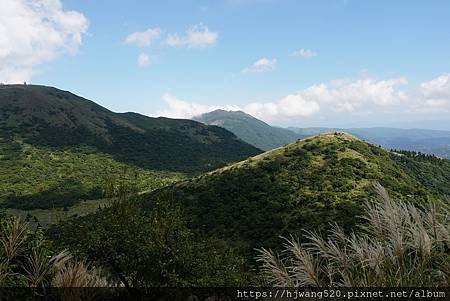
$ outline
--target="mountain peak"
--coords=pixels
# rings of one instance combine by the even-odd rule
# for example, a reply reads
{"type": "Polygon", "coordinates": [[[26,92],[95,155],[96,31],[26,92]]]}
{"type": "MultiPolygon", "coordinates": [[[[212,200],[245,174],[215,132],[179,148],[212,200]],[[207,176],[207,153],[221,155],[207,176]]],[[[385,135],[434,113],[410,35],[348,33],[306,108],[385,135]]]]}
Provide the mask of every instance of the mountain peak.
{"type": "Polygon", "coordinates": [[[207,116],[211,118],[213,116],[219,117],[230,116],[238,116],[245,117],[257,120],[256,118],[249,114],[241,110],[229,110],[221,109],[217,109],[215,110],[210,112],[204,113],[198,116],[194,117],[195,118],[199,118],[207,116]]]}
{"type": "Polygon", "coordinates": [[[362,140],[355,136],[343,131],[331,131],[333,132],[328,132],[319,134],[306,139],[314,139],[327,141],[331,140],[340,141],[349,141],[362,140]]]}
{"type": "Polygon", "coordinates": [[[242,140],[263,150],[269,150],[286,144],[296,140],[297,139],[303,137],[289,130],[270,126],[266,123],[242,111],[228,111],[219,109],[193,118],[195,120],[210,125],[216,125],[224,128],[232,132],[242,140]]]}
{"type": "Polygon", "coordinates": [[[344,146],[348,142],[359,142],[364,144],[368,144],[358,138],[345,132],[330,132],[328,133],[323,133],[313,136],[307,138],[299,139],[287,145],[270,150],[258,155],[222,168],[211,173],[221,172],[228,169],[232,169],[240,167],[254,164],[259,161],[268,161],[287,156],[289,157],[293,154],[304,154],[302,150],[306,150],[319,148],[323,148],[325,149],[329,147],[335,148],[344,146]]]}

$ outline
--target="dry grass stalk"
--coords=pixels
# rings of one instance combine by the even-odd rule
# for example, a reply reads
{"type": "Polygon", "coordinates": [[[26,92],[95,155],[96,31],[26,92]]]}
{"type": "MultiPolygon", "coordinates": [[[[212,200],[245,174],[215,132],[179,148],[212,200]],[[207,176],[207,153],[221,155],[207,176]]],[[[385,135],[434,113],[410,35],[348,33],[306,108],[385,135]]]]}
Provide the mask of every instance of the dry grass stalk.
{"type": "Polygon", "coordinates": [[[0,234],[0,285],[27,285],[34,288],[42,288],[51,286],[64,287],[104,287],[113,286],[105,278],[101,276],[98,270],[90,267],[85,261],[75,261],[70,253],[66,250],[60,252],[55,255],[51,256],[46,248],[45,240],[40,236],[28,240],[29,229],[27,223],[15,218],[10,218],[2,222],[0,234]]]}
{"type": "Polygon", "coordinates": [[[264,249],[257,258],[262,264],[264,274],[272,285],[285,285],[287,279],[295,286],[327,286],[331,285],[354,286],[448,286],[450,282],[450,256],[449,252],[450,220],[449,206],[442,202],[430,202],[419,208],[408,203],[392,200],[382,185],[374,184],[378,195],[378,201],[365,203],[366,214],[364,218],[366,222],[359,232],[346,235],[342,229],[337,226],[332,227],[326,239],[314,233],[307,233],[308,243],[301,244],[293,238],[288,239],[281,257],[276,256],[272,251],[264,249]]]}

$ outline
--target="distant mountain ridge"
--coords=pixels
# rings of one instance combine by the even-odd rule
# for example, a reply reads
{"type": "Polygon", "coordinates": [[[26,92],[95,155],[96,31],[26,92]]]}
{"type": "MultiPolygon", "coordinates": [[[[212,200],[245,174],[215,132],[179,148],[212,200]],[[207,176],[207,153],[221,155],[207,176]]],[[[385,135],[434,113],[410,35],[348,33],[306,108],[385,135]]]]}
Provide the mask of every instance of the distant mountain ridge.
{"type": "Polygon", "coordinates": [[[200,115],[192,119],[209,125],[216,125],[225,128],[233,133],[238,137],[250,144],[255,146],[263,150],[269,150],[289,143],[303,137],[290,130],[271,126],[264,122],[252,116],[241,111],[234,111],[217,110],[200,115]]]}
{"type": "Polygon", "coordinates": [[[87,145],[95,147],[101,152],[112,155],[114,159],[148,169],[190,172],[197,172],[214,169],[229,162],[238,161],[260,152],[260,150],[240,140],[230,132],[220,127],[207,125],[191,120],[178,120],[166,118],[152,118],[135,113],[115,113],[89,100],[77,96],[69,92],[50,87],[30,85],[1,85],[0,90],[0,137],[9,138],[15,137],[33,145],[55,147],[70,147],[80,145],[87,145]]]}
{"type": "Polygon", "coordinates": [[[290,127],[286,129],[272,126],[248,114],[238,111],[231,111],[217,110],[192,118],[207,124],[217,125],[227,129],[246,142],[264,150],[268,150],[282,146],[302,138],[312,136],[323,133],[336,132],[346,132],[371,143],[378,144],[388,149],[408,150],[432,154],[445,158],[450,158],[450,131],[441,130],[413,129],[404,129],[384,127],[366,128],[336,128],[320,127],[302,128],[290,127]]]}

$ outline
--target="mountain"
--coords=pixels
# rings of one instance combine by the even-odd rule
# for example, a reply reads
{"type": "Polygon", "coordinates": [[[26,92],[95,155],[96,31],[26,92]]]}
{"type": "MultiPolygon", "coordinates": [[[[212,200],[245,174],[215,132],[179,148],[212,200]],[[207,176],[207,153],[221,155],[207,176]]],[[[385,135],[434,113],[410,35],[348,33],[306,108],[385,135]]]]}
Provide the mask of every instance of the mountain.
{"type": "Polygon", "coordinates": [[[383,127],[367,128],[334,128],[322,127],[300,128],[291,127],[286,129],[272,126],[250,115],[240,111],[232,111],[216,110],[193,118],[193,119],[209,125],[216,125],[224,128],[232,132],[238,137],[246,142],[263,150],[269,150],[295,141],[299,139],[318,134],[337,131],[343,131],[356,136],[371,143],[378,144],[388,149],[409,150],[432,154],[446,158],[450,158],[450,131],[431,130],[423,129],[404,129],[383,127]]]}
{"type": "Polygon", "coordinates": [[[403,129],[382,127],[370,128],[351,128],[347,129],[335,128],[316,128],[288,128],[300,135],[308,136],[335,131],[344,131],[352,134],[371,143],[378,144],[388,149],[408,150],[432,154],[446,158],[450,158],[450,131],[422,129],[403,129]]]}
{"type": "MultiPolygon", "coordinates": [[[[375,181],[381,183],[396,200],[401,199],[420,204],[431,201],[437,202],[443,196],[450,196],[450,160],[409,152],[394,153],[360,140],[353,136],[342,133],[331,133],[304,139],[196,177],[175,183],[147,193],[120,198],[111,205],[86,216],[67,220],[50,228],[47,233],[58,249],[68,249],[81,258],[86,258],[97,266],[113,271],[122,278],[140,288],[145,282],[151,287],[163,284],[171,285],[181,277],[180,285],[217,286],[250,286],[259,283],[261,263],[257,261],[255,248],[270,248],[277,252],[282,251],[286,245],[280,244],[280,235],[289,239],[292,234],[305,243],[305,230],[319,231],[321,235],[330,228],[330,223],[336,223],[342,226],[346,235],[363,221],[363,202],[377,197],[372,185],[375,181]],[[221,282],[189,282],[193,275],[209,280],[218,278],[221,282]]],[[[362,240],[360,250],[370,253],[372,246],[366,240],[362,240]]],[[[399,219],[391,214],[390,218],[399,219]]],[[[391,239],[392,235],[384,235],[391,239]]]]}
{"type": "Polygon", "coordinates": [[[68,92],[49,87],[26,85],[0,85],[0,206],[22,210],[33,210],[44,216],[47,209],[58,208],[78,212],[76,208],[84,200],[89,201],[86,205],[93,208],[119,186],[131,187],[140,191],[149,191],[177,181],[189,175],[213,169],[234,161],[238,161],[262,152],[256,148],[242,141],[223,128],[205,125],[191,120],[179,120],[164,118],[151,118],[134,113],[114,113],[95,103],[68,92]]]}
{"type": "Polygon", "coordinates": [[[260,150],[238,139],[235,135],[220,127],[207,125],[191,120],[179,120],[164,118],[152,118],[134,113],[115,113],[89,100],[77,96],[69,92],[50,87],[30,85],[1,85],[0,90],[0,137],[9,140],[13,137],[31,145],[48,147],[63,148],[85,145],[96,148],[99,152],[111,155],[115,160],[146,169],[188,172],[199,172],[214,169],[229,162],[238,161],[260,152],[260,150]]]}
{"type": "Polygon", "coordinates": [[[377,146],[364,142],[353,136],[343,133],[331,133],[316,136],[295,142],[189,180],[176,183],[143,196],[145,202],[151,203],[155,200],[167,200],[180,203],[189,217],[189,224],[200,233],[226,239],[244,251],[251,253],[254,247],[276,247],[280,235],[302,235],[304,230],[324,231],[330,223],[338,223],[347,231],[360,221],[359,217],[362,213],[361,203],[375,195],[371,185],[376,181],[383,185],[394,198],[405,199],[418,203],[438,198],[450,196],[450,160],[413,153],[399,153],[389,152],[377,146]]]}
{"type": "Polygon", "coordinates": [[[241,111],[234,111],[216,110],[193,118],[195,120],[210,125],[216,125],[224,128],[232,132],[242,140],[263,150],[269,150],[292,142],[303,137],[290,130],[271,126],[264,122],[252,116],[241,111]]]}

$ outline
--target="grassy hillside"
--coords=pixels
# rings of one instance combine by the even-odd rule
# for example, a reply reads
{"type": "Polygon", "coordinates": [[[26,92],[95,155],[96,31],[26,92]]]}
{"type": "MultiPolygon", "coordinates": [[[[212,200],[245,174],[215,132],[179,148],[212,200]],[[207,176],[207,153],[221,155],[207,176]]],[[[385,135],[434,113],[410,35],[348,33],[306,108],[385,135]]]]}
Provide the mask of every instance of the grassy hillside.
{"type": "Polygon", "coordinates": [[[183,177],[180,173],[145,170],[116,161],[109,155],[101,153],[91,147],[81,147],[61,150],[45,147],[38,147],[16,140],[12,141],[4,138],[0,138],[0,201],[5,207],[20,209],[40,209],[69,207],[77,203],[81,200],[90,200],[104,198],[107,185],[126,184],[131,185],[140,191],[149,191],[177,181],[183,177]]]}
{"type": "Polygon", "coordinates": [[[240,111],[231,111],[218,110],[203,114],[193,119],[209,125],[216,125],[224,128],[232,132],[242,140],[263,150],[268,150],[288,144],[304,136],[299,135],[292,131],[285,129],[271,126],[264,122],[250,115],[240,111]]]}
{"type": "Polygon", "coordinates": [[[132,113],[120,114],[112,112],[90,101],[68,92],[49,87],[28,85],[1,85],[0,90],[0,137],[8,138],[13,137],[18,138],[31,145],[51,147],[58,149],[77,147],[81,145],[86,145],[96,148],[99,152],[109,154],[115,160],[147,169],[176,171],[194,173],[217,168],[228,162],[238,161],[261,152],[258,149],[238,139],[231,133],[222,128],[211,126],[188,120],[175,120],[164,118],[152,118],[132,113]]]}
{"type": "MultiPolygon", "coordinates": [[[[203,234],[212,235],[227,239],[248,251],[256,247],[269,247],[276,244],[279,235],[299,234],[304,230],[324,230],[330,222],[336,222],[348,230],[358,223],[362,208],[361,203],[373,196],[372,183],[376,180],[389,190],[395,198],[409,199],[420,203],[449,190],[449,171],[442,169],[443,177],[434,179],[435,183],[420,180],[434,175],[428,174],[418,175],[422,171],[409,168],[395,158],[402,157],[388,152],[377,146],[365,143],[353,136],[341,133],[321,135],[299,141],[187,181],[181,182],[147,195],[144,198],[151,203],[154,199],[167,199],[181,203],[190,219],[190,225],[203,234]],[[435,185],[440,185],[444,189],[436,189],[435,185]]],[[[441,163],[432,163],[435,169],[440,169],[441,163]]]]}

